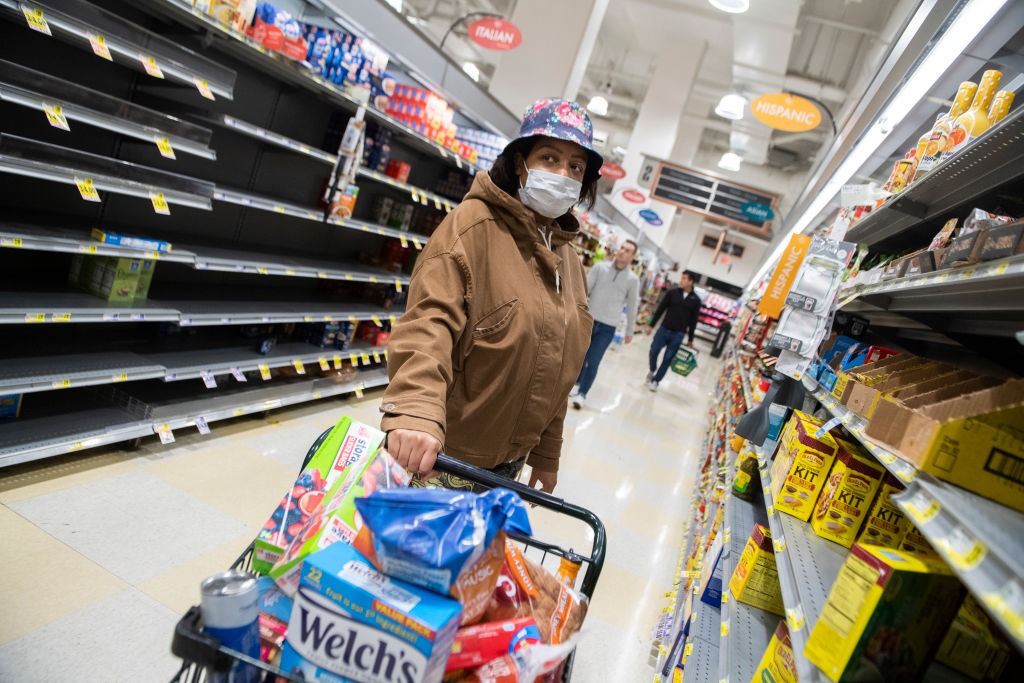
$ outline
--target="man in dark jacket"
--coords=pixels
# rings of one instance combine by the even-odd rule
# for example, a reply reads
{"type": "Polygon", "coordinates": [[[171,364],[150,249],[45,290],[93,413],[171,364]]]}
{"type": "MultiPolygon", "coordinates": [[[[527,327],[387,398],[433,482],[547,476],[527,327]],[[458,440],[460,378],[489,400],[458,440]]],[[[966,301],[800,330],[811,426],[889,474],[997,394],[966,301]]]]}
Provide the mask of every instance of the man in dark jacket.
{"type": "Polygon", "coordinates": [[[654,392],[668,371],[686,335],[687,346],[692,348],[701,303],[701,299],[693,292],[694,282],[692,274],[684,272],[680,279],[679,287],[669,290],[662,298],[649,324],[648,334],[651,334],[659,319],[664,315],[664,320],[654,336],[649,355],[649,371],[646,385],[650,391],[654,392]],[[664,350],[665,353],[659,364],[659,357],[664,350]]]}

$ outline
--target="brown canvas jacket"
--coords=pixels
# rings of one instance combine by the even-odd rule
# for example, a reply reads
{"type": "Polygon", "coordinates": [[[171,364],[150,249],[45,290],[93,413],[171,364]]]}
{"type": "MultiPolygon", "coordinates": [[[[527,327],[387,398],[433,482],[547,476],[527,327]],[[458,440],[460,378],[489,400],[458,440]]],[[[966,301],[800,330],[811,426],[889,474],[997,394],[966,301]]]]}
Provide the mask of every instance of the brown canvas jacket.
{"type": "Polygon", "coordinates": [[[568,394],[577,377],[589,344],[593,319],[589,313],[584,270],[571,244],[578,233],[578,222],[568,214],[543,227],[550,235],[550,249],[531,211],[494,185],[486,173],[479,173],[462,203],[446,217],[426,245],[413,272],[406,312],[393,328],[389,346],[389,374],[391,381],[381,402],[382,430],[412,429],[431,433],[444,444],[444,452],[474,465],[489,468],[527,456],[529,464],[540,471],[557,471],[568,394]]]}

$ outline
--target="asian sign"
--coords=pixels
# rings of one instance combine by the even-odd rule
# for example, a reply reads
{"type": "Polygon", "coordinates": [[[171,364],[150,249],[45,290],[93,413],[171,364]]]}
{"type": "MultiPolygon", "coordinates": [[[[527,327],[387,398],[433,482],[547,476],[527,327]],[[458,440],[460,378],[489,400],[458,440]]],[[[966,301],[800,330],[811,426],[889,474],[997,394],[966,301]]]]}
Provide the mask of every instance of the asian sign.
{"type": "Polygon", "coordinates": [[[727,181],[690,168],[661,162],[656,175],[651,192],[651,197],[677,206],[685,210],[715,218],[757,235],[767,235],[778,198],[775,194],[727,181]],[[770,210],[761,212],[755,217],[743,208],[755,204],[770,210]]]}

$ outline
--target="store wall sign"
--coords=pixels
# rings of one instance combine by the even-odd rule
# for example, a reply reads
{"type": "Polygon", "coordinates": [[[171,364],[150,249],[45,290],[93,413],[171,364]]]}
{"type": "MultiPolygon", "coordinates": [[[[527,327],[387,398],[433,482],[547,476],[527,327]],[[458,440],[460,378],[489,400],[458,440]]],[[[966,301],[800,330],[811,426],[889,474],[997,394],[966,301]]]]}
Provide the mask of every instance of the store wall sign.
{"type": "Polygon", "coordinates": [[[600,175],[611,180],[618,180],[624,178],[626,175],[626,171],[621,165],[613,163],[606,162],[601,167],[599,171],[600,175]]]}
{"type": "Polygon", "coordinates": [[[796,275],[806,255],[812,240],[810,236],[795,233],[790,239],[769,281],[764,294],[758,306],[758,312],[774,319],[779,318],[784,307],[786,298],[795,280],[796,275]]]}
{"type": "Polygon", "coordinates": [[[643,209],[639,211],[640,217],[644,219],[648,223],[653,226],[659,226],[663,225],[663,221],[659,215],[654,211],[650,209],[643,209]]]}
{"type": "MultiPolygon", "coordinates": [[[[728,254],[738,258],[742,257],[745,249],[742,245],[727,241],[722,241],[720,251],[724,254],[728,254]]],[[[719,248],[719,243],[720,237],[715,235],[705,234],[702,239],[702,247],[714,250],[719,248]]]]}
{"type": "Polygon", "coordinates": [[[651,197],[674,205],[688,211],[709,217],[738,227],[745,231],[762,236],[767,236],[778,198],[775,194],[722,179],[704,172],[661,161],[651,191],[651,197]],[[743,210],[744,205],[755,204],[767,207],[773,214],[767,218],[751,216],[743,210]]]}
{"type": "Polygon", "coordinates": [[[505,51],[514,49],[521,44],[523,37],[519,28],[513,23],[501,18],[487,17],[472,22],[468,28],[468,36],[475,43],[487,49],[505,51]]]}
{"type": "Polygon", "coordinates": [[[647,199],[644,194],[637,190],[633,189],[628,189],[622,192],[623,199],[631,203],[640,204],[644,203],[647,199]]]}
{"type": "Polygon", "coordinates": [[[818,126],[821,121],[821,114],[818,108],[811,102],[805,99],[794,95],[783,93],[773,93],[760,96],[751,103],[751,111],[758,120],[775,129],[792,132],[798,132],[810,130],[818,126]]]}
{"type": "Polygon", "coordinates": [[[741,209],[743,213],[752,219],[763,222],[774,219],[774,212],[771,206],[754,202],[747,202],[742,205],[741,209]]]}

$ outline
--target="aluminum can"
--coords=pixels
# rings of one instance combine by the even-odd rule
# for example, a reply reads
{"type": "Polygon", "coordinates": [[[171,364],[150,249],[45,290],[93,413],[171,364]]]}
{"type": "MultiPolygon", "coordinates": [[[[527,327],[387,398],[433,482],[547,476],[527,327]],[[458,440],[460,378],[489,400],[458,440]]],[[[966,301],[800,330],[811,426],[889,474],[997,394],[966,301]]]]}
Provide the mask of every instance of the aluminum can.
{"type": "MultiPolygon", "coordinates": [[[[260,660],[260,643],[258,619],[259,611],[259,592],[256,576],[241,570],[231,570],[208,577],[201,583],[201,607],[204,632],[220,640],[224,647],[260,660]]],[[[212,672],[208,680],[220,683],[254,683],[259,680],[260,671],[252,666],[236,660],[228,672],[212,672]]]]}

